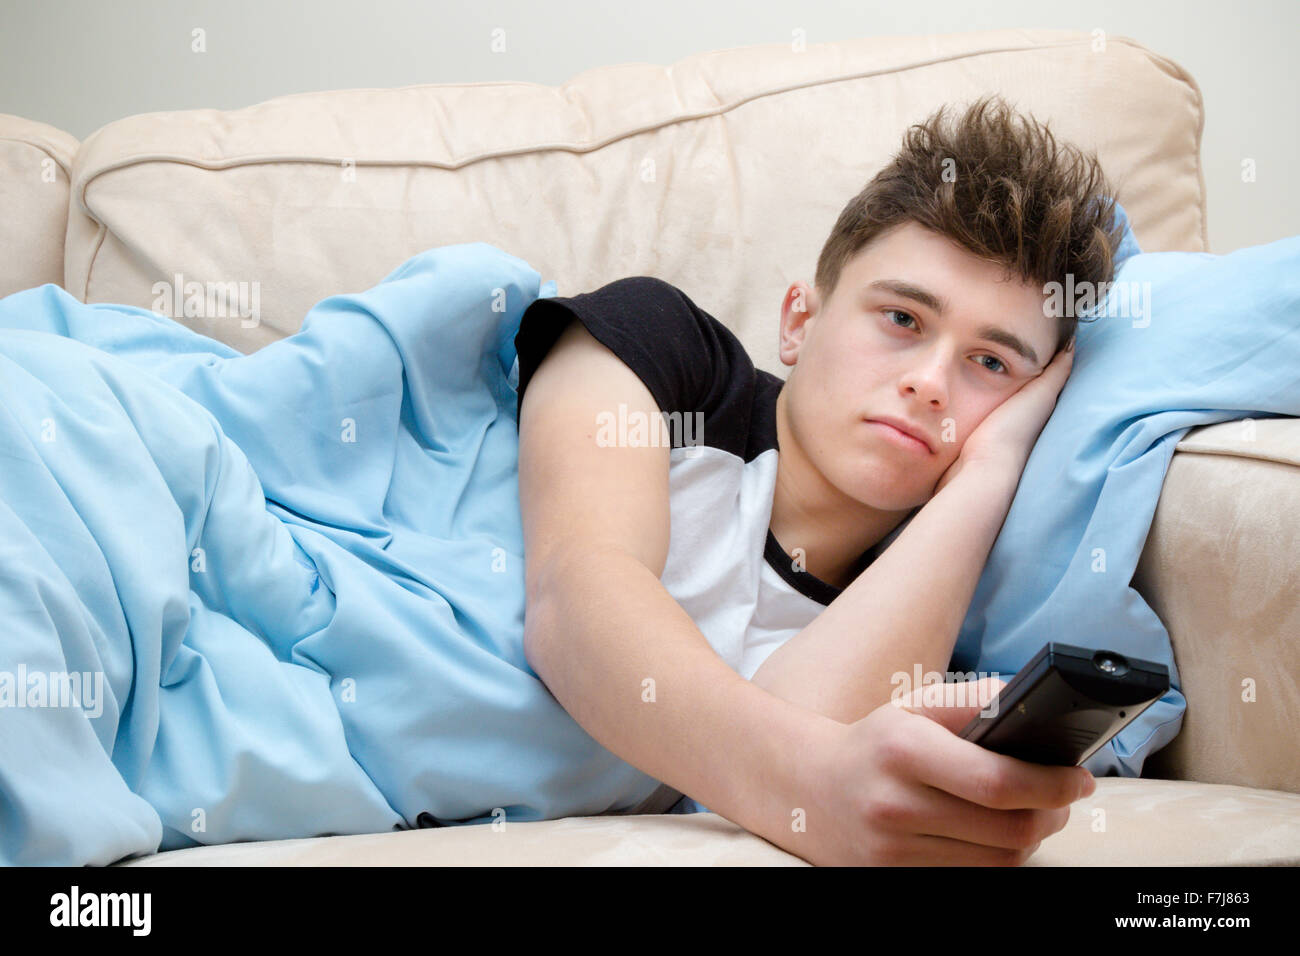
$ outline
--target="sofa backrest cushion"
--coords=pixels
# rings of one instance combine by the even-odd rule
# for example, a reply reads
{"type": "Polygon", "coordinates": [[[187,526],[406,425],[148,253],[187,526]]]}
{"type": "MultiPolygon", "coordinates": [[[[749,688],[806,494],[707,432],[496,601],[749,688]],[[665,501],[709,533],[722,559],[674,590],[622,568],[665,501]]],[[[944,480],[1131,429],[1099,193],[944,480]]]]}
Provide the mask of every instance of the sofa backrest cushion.
{"type": "Polygon", "coordinates": [[[776,353],[780,303],[791,281],[812,278],[818,254],[842,207],[897,150],[904,130],[945,102],[965,103],[991,91],[1050,125],[1058,135],[1098,154],[1144,250],[1207,250],[1204,183],[1198,163],[1203,114],[1200,90],[1183,69],[1127,38],[1069,31],[1001,30],[939,36],[877,37],[818,44],[771,44],[704,53],[664,66],[635,63],[590,69],[557,87],[521,82],[446,84],[289,95],[234,111],[200,110],[135,115],[105,126],[86,139],[75,168],[64,285],[84,301],[124,303],[164,311],[188,285],[208,295],[208,282],[257,294],[257,320],[240,317],[214,293],[177,319],[246,353],[295,331],[311,304],[331,294],[367,289],[416,252],[442,244],[484,240],[526,260],[568,296],[628,275],[650,274],[671,281],[737,333],[758,366],[785,377],[776,353]]]}
{"type": "Polygon", "coordinates": [[[68,212],[71,166],[79,144],[75,137],[52,126],[13,115],[0,113],[0,236],[4,254],[0,258],[0,297],[50,282],[62,285],[64,280],[64,246],[68,212]]]}

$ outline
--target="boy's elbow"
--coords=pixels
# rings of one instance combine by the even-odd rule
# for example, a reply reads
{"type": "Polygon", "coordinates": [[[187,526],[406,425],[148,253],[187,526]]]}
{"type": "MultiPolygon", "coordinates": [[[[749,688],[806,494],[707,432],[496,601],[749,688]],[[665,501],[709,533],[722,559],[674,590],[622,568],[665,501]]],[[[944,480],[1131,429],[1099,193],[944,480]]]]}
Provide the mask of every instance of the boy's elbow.
{"type": "Polygon", "coordinates": [[[523,637],[523,648],[527,664],[545,681],[544,671],[556,634],[560,632],[557,622],[562,613],[569,618],[566,633],[571,633],[578,622],[573,619],[576,612],[572,601],[565,601],[565,595],[572,592],[571,580],[583,580],[584,570],[574,567],[575,557],[582,549],[560,547],[526,556],[526,592],[523,637]]]}
{"type": "Polygon", "coordinates": [[[553,630],[550,624],[552,603],[546,587],[540,585],[528,593],[525,606],[523,637],[523,650],[527,664],[533,671],[544,679],[545,657],[550,641],[549,637],[553,630]]]}

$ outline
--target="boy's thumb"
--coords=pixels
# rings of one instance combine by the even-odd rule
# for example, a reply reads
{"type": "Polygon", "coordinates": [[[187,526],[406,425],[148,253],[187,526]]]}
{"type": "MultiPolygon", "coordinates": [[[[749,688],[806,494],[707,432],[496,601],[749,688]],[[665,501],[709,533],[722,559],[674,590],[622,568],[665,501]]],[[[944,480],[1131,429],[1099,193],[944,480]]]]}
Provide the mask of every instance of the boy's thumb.
{"type": "Polygon", "coordinates": [[[992,713],[992,703],[1006,682],[998,677],[988,676],[976,681],[927,684],[899,697],[894,703],[911,712],[928,717],[955,734],[959,732],[986,707],[992,713]]]}

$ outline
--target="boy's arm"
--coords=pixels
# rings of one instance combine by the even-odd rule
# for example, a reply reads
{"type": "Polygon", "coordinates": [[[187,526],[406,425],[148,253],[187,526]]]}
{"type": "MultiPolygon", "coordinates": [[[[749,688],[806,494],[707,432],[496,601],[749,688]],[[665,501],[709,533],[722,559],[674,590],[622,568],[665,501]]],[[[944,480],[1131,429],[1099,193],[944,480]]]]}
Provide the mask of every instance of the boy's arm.
{"type": "Polygon", "coordinates": [[[527,596],[524,643],[528,661],[559,702],[594,739],[627,762],[780,846],[789,843],[789,811],[806,785],[799,777],[804,762],[790,757],[811,754],[834,721],[777,698],[741,677],[717,655],[691,619],[660,583],[669,543],[668,447],[598,447],[595,416],[626,403],[630,413],[660,414],[644,382],[574,320],[541,362],[524,393],[520,415],[519,497],[524,525],[527,596]]]}
{"type": "Polygon", "coordinates": [[[853,723],[888,701],[895,692],[914,690],[915,670],[944,674],[979,578],[1014,497],[1020,474],[993,464],[965,466],[917,512],[902,533],[815,620],[767,657],[751,680],[777,696],[844,723],[853,723]],[[890,679],[900,671],[907,674],[907,683],[901,686],[890,679]]]}

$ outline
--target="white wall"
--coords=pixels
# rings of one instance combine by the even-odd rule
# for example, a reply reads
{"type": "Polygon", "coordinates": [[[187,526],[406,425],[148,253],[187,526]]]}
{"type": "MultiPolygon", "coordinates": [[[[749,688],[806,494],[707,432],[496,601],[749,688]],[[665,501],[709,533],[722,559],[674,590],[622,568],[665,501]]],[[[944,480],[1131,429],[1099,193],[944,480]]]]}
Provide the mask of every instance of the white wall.
{"type": "Polygon", "coordinates": [[[555,85],[587,68],[634,61],[666,64],[695,52],[787,40],[800,28],[811,43],[858,36],[942,33],[1011,27],[1093,30],[1131,37],[1186,67],[1203,89],[1207,115],[1203,149],[1212,251],[1219,253],[1300,233],[1300,51],[1300,3],[1295,0],[1106,0],[1055,4],[1042,0],[946,0],[876,2],[815,0],[665,0],[629,5],[592,0],[433,2],[387,0],[0,0],[0,110],[49,123],[81,139],[108,122],[133,113],[194,108],[236,108],[283,94],[314,90],[514,79],[555,85]],[[204,30],[206,53],[191,51],[193,29],[204,30]],[[1242,160],[1255,160],[1256,181],[1242,182],[1242,160]],[[492,32],[504,29],[505,52],[490,50],[492,32]]]}

